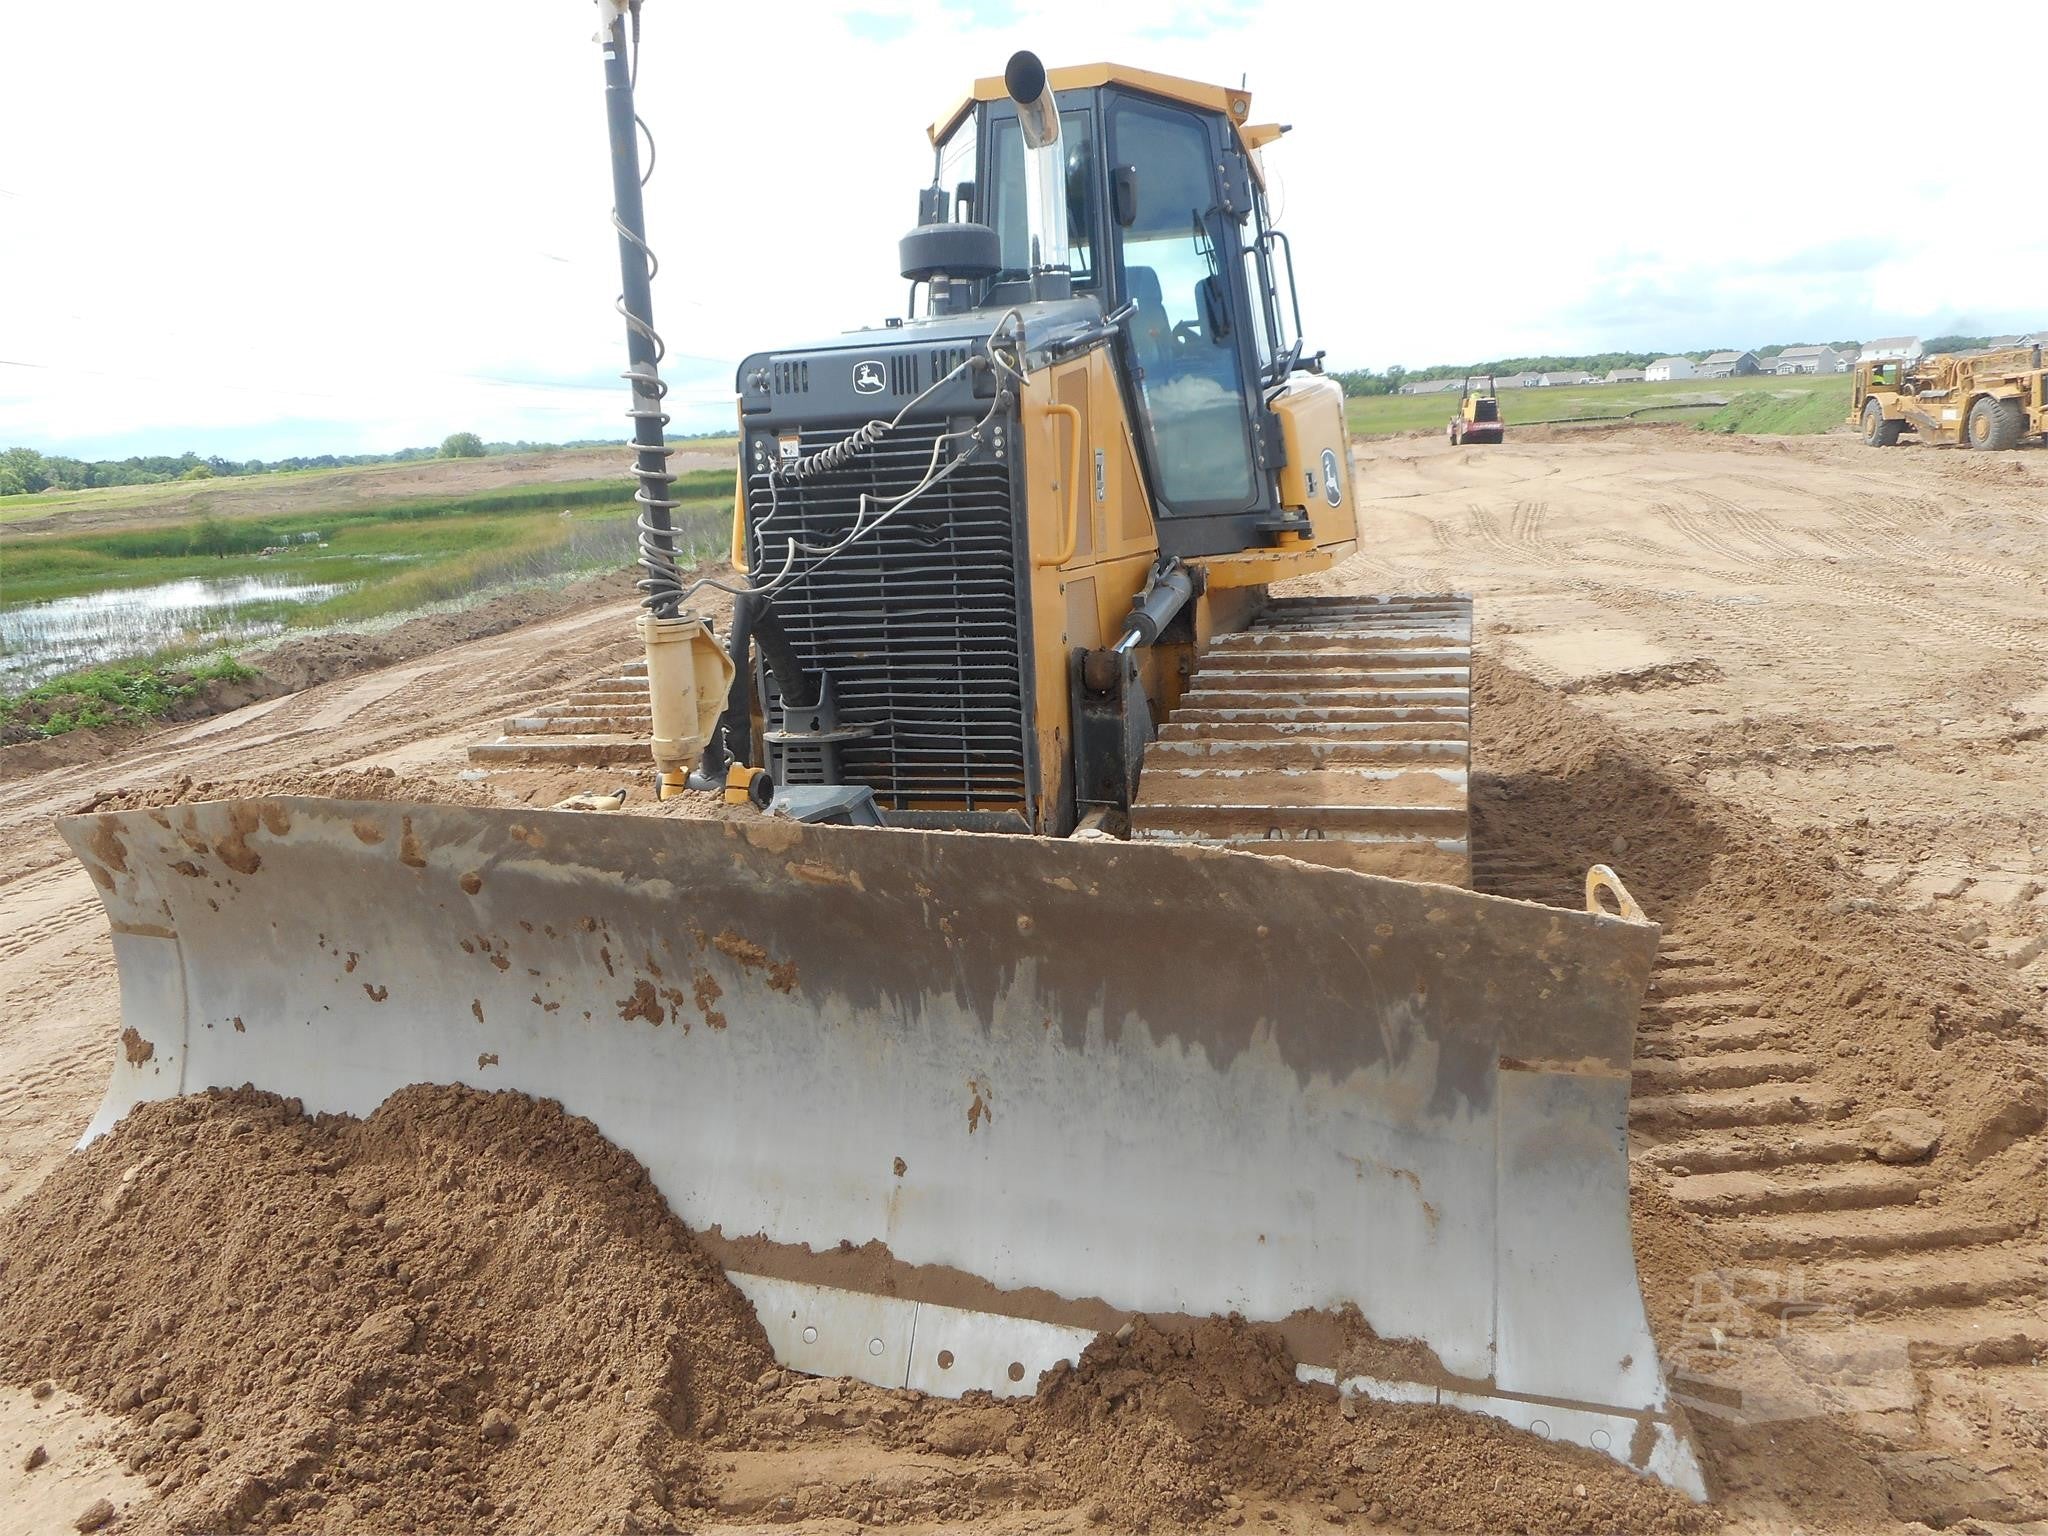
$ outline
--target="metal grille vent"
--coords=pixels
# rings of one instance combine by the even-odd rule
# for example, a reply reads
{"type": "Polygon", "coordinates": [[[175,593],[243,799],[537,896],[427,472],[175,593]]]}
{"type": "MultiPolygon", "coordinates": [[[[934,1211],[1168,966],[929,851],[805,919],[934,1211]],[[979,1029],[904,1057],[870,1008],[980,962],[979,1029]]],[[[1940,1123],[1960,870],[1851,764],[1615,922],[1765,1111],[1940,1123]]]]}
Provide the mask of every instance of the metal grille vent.
{"type": "Polygon", "coordinates": [[[775,393],[784,395],[807,393],[809,388],[809,365],[807,360],[777,362],[772,366],[772,376],[775,393]]]}
{"type": "MultiPolygon", "coordinates": [[[[840,723],[873,730],[839,748],[844,781],[870,786],[883,811],[1027,811],[1027,734],[1016,543],[1007,467],[991,462],[965,465],[875,532],[777,594],[774,605],[806,671],[830,675],[840,723]]],[[[760,521],[769,503],[765,475],[749,477],[748,508],[757,570],[775,567],[785,537],[820,546],[843,536],[856,513],[858,494],[892,502],[922,479],[940,423],[905,423],[842,470],[775,487],[778,504],[764,536],[760,521]]],[[[783,783],[819,783],[817,760],[793,752],[776,767],[783,783]]],[[[839,431],[803,431],[799,451],[809,454],[839,439],[839,431]]]]}
{"type": "Polygon", "coordinates": [[[918,393],[922,387],[919,378],[920,373],[919,358],[915,353],[902,352],[891,355],[888,362],[891,389],[897,395],[912,396],[918,393]]]}
{"type": "Polygon", "coordinates": [[[953,369],[964,363],[969,354],[969,349],[965,347],[936,348],[930,353],[931,375],[934,379],[942,378],[953,369]]]}

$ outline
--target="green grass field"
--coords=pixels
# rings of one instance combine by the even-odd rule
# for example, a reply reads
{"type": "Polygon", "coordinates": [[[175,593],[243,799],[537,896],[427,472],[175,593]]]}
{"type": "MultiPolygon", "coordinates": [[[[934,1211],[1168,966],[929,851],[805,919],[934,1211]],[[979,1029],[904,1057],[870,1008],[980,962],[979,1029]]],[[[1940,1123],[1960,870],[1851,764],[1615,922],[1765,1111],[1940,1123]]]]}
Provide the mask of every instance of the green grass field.
{"type": "Polygon", "coordinates": [[[1824,380],[1803,394],[1782,388],[1789,380],[1762,381],[1762,388],[1746,388],[1730,397],[1729,406],[1700,418],[1696,424],[1705,431],[1767,435],[1804,435],[1824,433],[1846,425],[1850,398],[1850,383],[1844,376],[1824,380]]]}
{"type": "MultiPolygon", "coordinates": [[[[8,603],[35,602],[194,577],[266,576],[299,582],[346,583],[352,591],[303,611],[304,621],[318,622],[411,606],[430,588],[438,598],[459,591],[493,565],[523,565],[548,551],[594,541],[591,526],[617,525],[622,551],[630,548],[633,508],[629,486],[615,478],[514,487],[466,497],[396,499],[274,518],[219,520],[198,517],[109,531],[0,542],[0,578],[8,603]]],[[[678,480],[679,522],[693,551],[715,546],[727,536],[733,481],[730,471],[699,471],[678,480]]]]}
{"type": "MultiPolygon", "coordinates": [[[[501,469],[515,477],[540,459],[582,470],[590,476],[621,473],[630,459],[630,447],[622,444],[572,449],[553,449],[467,460],[418,460],[386,464],[267,472],[254,475],[77,490],[56,490],[0,497],[0,531],[12,524],[115,518],[134,523],[173,521],[208,513],[224,518],[269,516],[279,507],[320,512],[354,501],[370,503],[399,494],[386,486],[417,482],[441,467],[472,477],[501,469]]],[[[672,444],[680,454],[736,452],[737,438],[684,439],[672,444]]],[[[532,483],[544,483],[549,475],[529,476],[532,483]]]]}
{"type": "MultiPolygon", "coordinates": [[[[1511,389],[1499,391],[1502,416],[1509,427],[1589,418],[1684,422],[1717,432],[1808,433],[1825,432],[1847,420],[1849,378],[1839,375],[1825,377],[1799,376],[1511,389]]],[[[1347,422],[1352,433],[1367,436],[1443,430],[1459,406],[1456,391],[1437,395],[1364,397],[1347,400],[1347,422]]]]}
{"type": "MultiPolygon", "coordinates": [[[[10,724],[38,734],[156,717],[199,686],[227,675],[195,658],[259,640],[284,626],[303,630],[357,624],[535,583],[628,566],[636,556],[635,508],[625,476],[504,486],[464,495],[369,498],[345,471],[320,471],[336,484],[328,505],[265,516],[192,511],[167,518],[148,506],[127,517],[87,522],[86,531],[0,536],[0,696],[0,736],[10,724]],[[190,597],[192,581],[232,597],[190,597]],[[84,669],[38,683],[66,665],[84,669]],[[105,663],[84,667],[84,655],[105,663]]],[[[686,562],[716,557],[729,545],[734,475],[728,468],[683,473],[676,482],[678,547],[686,562]]],[[[114,488],[112,496],[168,488],[114,488]]]]}

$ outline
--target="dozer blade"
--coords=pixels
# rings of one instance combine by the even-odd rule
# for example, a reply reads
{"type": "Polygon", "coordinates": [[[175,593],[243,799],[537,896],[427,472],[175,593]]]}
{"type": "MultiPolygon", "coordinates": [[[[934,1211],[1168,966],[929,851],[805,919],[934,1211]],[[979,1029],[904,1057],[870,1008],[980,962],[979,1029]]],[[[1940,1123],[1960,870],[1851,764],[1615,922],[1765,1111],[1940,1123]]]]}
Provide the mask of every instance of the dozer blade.
{"type": "Polygon", "coordinates": [[[1628,1223],[1625,1137],[1633,1022],[1658,941],[1654,925],[1267,857],[1175,845],[281,798],[84,815],[62,825],[109,910],[123,991],[122,1055],[90,1138],[142,1100],[244,1083],[359,1116],[410,1082],[458,1082],[555,1098],[632,1153],[753,1299],[778,1357],[791,1368],[937,1392],[1029,1393],[1039,1373],[1133,1313],[1239,1314],[1288,1326],[1304,1374],[1374,1394],[1478,1409],[1609,1453],[1699,1495],[1700,1473],[1664,1385],[1637,1286],[1628,1223]],[[1348,1356],[1327,1313],[1349,1302],[1390,1346],[1348,1356]]]}

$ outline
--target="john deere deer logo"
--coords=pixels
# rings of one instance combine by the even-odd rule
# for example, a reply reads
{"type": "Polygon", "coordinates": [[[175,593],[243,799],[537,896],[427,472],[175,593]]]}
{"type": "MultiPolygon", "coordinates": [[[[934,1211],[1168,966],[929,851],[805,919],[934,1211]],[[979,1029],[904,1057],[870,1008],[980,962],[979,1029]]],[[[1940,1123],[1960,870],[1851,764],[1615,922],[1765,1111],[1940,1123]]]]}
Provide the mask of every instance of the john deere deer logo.
{"type": "Polygon", "coordinates": [[[868,360],[857,364],[853,376],[853,386],[858,393],[873,394],[882,392],[885,387],[885,374],[880,361],[868,360]]]}

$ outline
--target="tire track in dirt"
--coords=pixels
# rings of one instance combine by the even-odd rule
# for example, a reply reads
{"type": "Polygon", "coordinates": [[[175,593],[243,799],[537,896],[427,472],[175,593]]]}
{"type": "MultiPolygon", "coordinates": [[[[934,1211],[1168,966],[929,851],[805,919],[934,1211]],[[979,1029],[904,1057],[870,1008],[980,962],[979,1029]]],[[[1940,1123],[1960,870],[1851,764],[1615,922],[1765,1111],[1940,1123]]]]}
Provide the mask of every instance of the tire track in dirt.
{"type": "MultiPolygon", "coordinates": [[[[1960,516],[1983,512],[2020,513],[2048,525],[2048,520],[2008,501],[1992,503],[1961,496],[1949,502],[1898,493],[1898,487],[1872,475],[1871,489],[1862,494],[1822,493],[1812,499],[1843,526],[1834,530],[1815,530],[1812,535],[1851,552],[1920,572],[1937,571],[1974,581],[1996,581],[2035,592],[2048,591],[2048,581],[2038,573],[1974,558],[1935,546],[1916,530],[1913,520],[1902,516],[1894,509],[1917,505],[1919,526],[1945,526],[1960,516]],[[1856,542],[1858,534],[1871,541],[1861,546],[1856,542]]],[[[1728,484],[1744,484],[1772,495],[1783,491],[1780,483],[1754,474],[1724,476],[1728,484]]]]}
{"type": "MultiPolygon", "coordinates": [[[[1717,629],[1733,625],[1751,640],[1797,659],[1816,675],[1839,675],[1845,670],[1835,654],[1769,616],[1753,613],[1741,604],[1719,601],[1702,595],[1665,590],[1657,593],[1660,607],[1686,607],[1717,629]]],[[[1431,523],[1436,542],[1447,551],[1475,544],[1524,568],[1533,560],[1560,572],[1586,563],[1570,548],[1539,541],[1518,541],[1503,533],[1495,517],[1480,504],[1468,504],[1464,516],[1473,538],[1463,542],[1446,524],[1431,523]]],[[[1623,614],[1647,607],[1642,587],[1581,574],[1557,576],[1556,584],[1623,614]]],[[[1628,562],[1600,556],[1596,563],[1612,569],[1665,577],[1670,574],[1670,552],[1662,550],[1663,562],[1628,562]]],[[[1517,664],[1555,684],[1565,676],[1527,646],[1516,645],[1517,664]]],[[[1678,509],[1662,502],[1649,504],[1675,522],[1685,517],[1678,509]]],[[[1642,547],[1656,549],[1648,540],[1637,540],[1642,547]]]]}
{"type": "MultiPolygon", "coordinates": [[[[2048,643],[2007,627],[1985,624],[1954,611],[1931,607],[1895,588],[1849,575],[1823,560],[1796,554],[1759,555],[1744,549],[1714,527],[1700,513],[1666,502],[1656,506],[1676,530],[1700,547],[1756,575],[1780,585],[1797,584],[1826,588],[1865,606],[1885,610],[1919,628],[1957,636],[1987,648],[2007,650],[2038,657],[2048,657],[2048,643]]],[[[1731,527],[1758,538],[1754,528],[1771,526],[1726,498],[1695,488],[1691,494],[1721,511],[1731,527]]],[[[1758,539],[1779,551],[1787,548],[1774,534],[1758,539]]]]}
{"type": "Polygon", "coordinates": [[[1974,581],[1995,581],[2036,593],[2048,592],[2048,581],[2034,573],[1940,550],[1870,503],[1844,497],[1828,497],[1824,500],[1841,520],[1897,550],[1896,563],[1919,569],[1934,569],[1974,581]]]}

